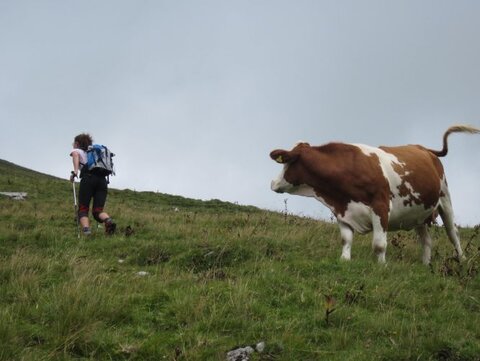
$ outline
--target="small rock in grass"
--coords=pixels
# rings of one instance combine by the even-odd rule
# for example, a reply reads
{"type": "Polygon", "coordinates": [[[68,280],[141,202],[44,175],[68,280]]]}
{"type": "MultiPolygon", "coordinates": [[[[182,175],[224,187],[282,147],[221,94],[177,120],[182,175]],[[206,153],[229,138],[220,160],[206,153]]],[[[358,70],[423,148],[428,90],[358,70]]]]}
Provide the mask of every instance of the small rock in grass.
{"type": "Polygon", "coordinates": [[[265,342],[261,342],[253,346],[240,347],[230,351],[227,354],[227,361],[249,361],[250,359],[250,355],[256,351],[257,352],[262,353],[265,348],[265,342]]]}

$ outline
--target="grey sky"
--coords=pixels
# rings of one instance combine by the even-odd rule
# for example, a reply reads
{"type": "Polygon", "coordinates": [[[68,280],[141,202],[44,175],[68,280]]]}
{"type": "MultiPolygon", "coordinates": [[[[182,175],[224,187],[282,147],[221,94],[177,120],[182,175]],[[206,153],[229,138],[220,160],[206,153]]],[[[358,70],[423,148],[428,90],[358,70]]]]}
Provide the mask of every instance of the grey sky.
{"type": "MultiPolygon", "coordinates": [[[[269,159],[268,154],[273,148],[291,148],[299,139],[318,145],[334,140],[379,145],[421,144],[433,148],[441,148],[441,137],[448,126],[458,122],[480,126],[480,1],[225,1],[10,1],[0,1],[0,158],[43,172],[66,178],[71,168],[69,153],[73,137],[84,130],[90,132],[97,142],[108,145],[116,154],[117,176],[112,179],[111,187],[158,191],[203,199],[215,198],[277,210],[283,209],[285,197],[292,212],[327,218],[330,214],[320,203],[312,199],[276,194],[269,190],[270,181],[282,168],[269,159]]],[[[451,135],[449,154],[444,161],[458,223],[471,225],[480,223],[478,178],[480,174],[480,136],[451,135]]]]}

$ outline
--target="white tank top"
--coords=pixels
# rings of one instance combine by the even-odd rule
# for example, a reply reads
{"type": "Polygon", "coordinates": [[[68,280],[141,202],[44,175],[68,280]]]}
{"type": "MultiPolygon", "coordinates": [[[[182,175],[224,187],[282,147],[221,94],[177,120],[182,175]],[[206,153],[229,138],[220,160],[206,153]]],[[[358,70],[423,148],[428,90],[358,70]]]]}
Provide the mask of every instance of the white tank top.
{"type": "Polygon", "coordinates": [[[79,154],[80,165],[79,169],[80,171],[87,162],[87,154],[84,150],[76,148],[75,149],[74,148],[70,154],[72,157],[74,152],[79,154]]]}

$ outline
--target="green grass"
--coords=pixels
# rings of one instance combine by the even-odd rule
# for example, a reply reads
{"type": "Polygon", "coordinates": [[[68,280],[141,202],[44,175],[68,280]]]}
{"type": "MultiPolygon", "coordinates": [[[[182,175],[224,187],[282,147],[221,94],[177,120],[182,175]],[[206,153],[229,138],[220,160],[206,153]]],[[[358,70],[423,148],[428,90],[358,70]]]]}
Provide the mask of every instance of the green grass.
{"type": "Polygon", "coordinates": [[[467,260],[460,264],[450,259],[454,252],[440,227],[431,228],[434,245],[432,267],[422,266],[419,247],[413,234],[406,232],[391,234],[386,266],[378,265],[372,253],[370,236],[355,237],[351,262],[340,262],[341,243],[336,225],[217,201],[204,202],[159,193],[111,190],[107,208],[119,225],[118,235],[105,237],[101,228],[94,228],[94,237],[78,240],[75,227],[72,190],[70,182],[36,173],[0,160],[0,191],[24,191],[29,193],[27,201],[15,201],[0,196],[0,360],[224,360],[229,349],[264,341],[266,350],[251,357],[255,360],[480,360],[480,229],[461,229],[462,243],[467,252],[467,260]],[[129,237],[123,233],[128,225],[135,231],[129,237]],[[141,271],[149,272],[145,277],[137,274],[141,271]],[[327,295],[335,301],[327,305],[327,295]]]}

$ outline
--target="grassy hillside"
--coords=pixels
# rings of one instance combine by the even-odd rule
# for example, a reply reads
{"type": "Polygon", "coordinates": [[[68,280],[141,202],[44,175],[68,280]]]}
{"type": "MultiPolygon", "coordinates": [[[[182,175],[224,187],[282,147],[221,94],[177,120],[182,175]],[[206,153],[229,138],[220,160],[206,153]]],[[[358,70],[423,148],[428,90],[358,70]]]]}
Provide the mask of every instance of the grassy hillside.
{"type": "Polygon", "coordinates": [[[33,172],[0,160],[0,191],[28,191],[27,201],[16,201],[0,196],[0,360],[225,360],[227,352],[235,347],[265,342],[265,351],[251,355],[254,360],[480,360],[480,233],[478,228],[461,229],[462,244],[468,259],[460,265],[452,259],[453,250],[440,227],[431,230],[435,242],[431,267],[422,266],[419,250],[413,233],[390,233],[386,267],[377,264],[371,250],[369,237],[355,237],[351,262],[339,262],[341,244],[336,225],[215,201],[205,202],[157,193],[111,190],[106,208],[119,224],[119,232],[112,237],[104,237],[102,228],[95,228],[92,238],[77,238],[71,184],[67,181],[33,172]]]}

